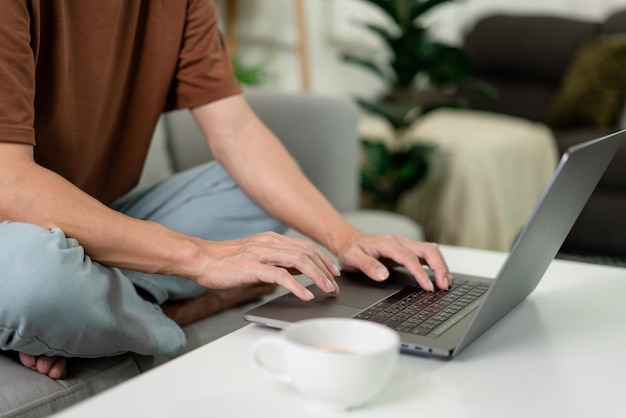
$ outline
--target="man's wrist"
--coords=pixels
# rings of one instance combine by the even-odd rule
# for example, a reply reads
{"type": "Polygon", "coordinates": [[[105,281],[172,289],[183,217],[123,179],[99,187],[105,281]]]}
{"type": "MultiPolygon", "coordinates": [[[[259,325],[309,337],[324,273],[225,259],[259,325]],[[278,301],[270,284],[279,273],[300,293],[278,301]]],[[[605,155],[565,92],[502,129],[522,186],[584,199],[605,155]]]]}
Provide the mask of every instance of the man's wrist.
{"type": "Polygon", "coordinates": [[[333,229],[329,229],[324,244],[333,254],[338,255],[347,242],[348,242],[355,236],[360,233],[357,228],[346,222],[346,224],[342,227],[337,228],[333,229]]]}
{"type": "Polygon", "coordinates": [[[200,243],[201,239],[194,237],[188,236],[184,234],[172,231],[176,236],[169,240],[167,246],[168,253],[164,256],[165,264],[163,274],[187,278],[194,280],[197,276],[204,256],[204,252],[200,243]]]}

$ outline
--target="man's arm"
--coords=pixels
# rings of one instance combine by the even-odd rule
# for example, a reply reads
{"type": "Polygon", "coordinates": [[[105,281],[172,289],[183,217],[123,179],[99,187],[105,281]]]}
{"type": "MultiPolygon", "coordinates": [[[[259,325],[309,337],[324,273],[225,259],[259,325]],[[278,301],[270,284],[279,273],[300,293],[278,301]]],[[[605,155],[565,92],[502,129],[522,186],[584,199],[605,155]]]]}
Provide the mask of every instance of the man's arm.
{"type": "Polygon", "coordinates": [[[0,143],[0,221],[8,220],[32,223],[46,228],[59,227],[69,237],[77,239],[91,258],[106,265],[152,273],[157,273],[187,277],[209,288],[226,288],[248,283],[261,282],[276,283],[285,287],[303,299],[310,299],[313,295],[292,277],[289,271],[296,270],[307,275],[325,291],[335,292],[333,276],[338,273],[330,260],[321,252],[305,241],[283,237],[277,234],[266,233],[231,241],[217,242],[201,240],[176,232],[156,223],[132,218],[111,209],[89,196],[61,177],[34,162],[32,145],[0,143]]]}
{"type": "Polygon", "coordinates": [[[364,234],[348,223],[307,179],[279,141],[254,114],[241,94],[192,109],[193,115],[207,139],[213,154],[225,167],[244,191],[263,208],[278,219],[315,240],[336,254],[345,269],[361,270],[374,280],[385,280],[389,273],[382,260],[405,266],[425,289],[432,289],[432,284],[422,266],[423,261],[434,270],[437,286],[448,289],[451,278],[444,260],[436,245],[427,243],[417,243],[401,237],[364,234]]]}

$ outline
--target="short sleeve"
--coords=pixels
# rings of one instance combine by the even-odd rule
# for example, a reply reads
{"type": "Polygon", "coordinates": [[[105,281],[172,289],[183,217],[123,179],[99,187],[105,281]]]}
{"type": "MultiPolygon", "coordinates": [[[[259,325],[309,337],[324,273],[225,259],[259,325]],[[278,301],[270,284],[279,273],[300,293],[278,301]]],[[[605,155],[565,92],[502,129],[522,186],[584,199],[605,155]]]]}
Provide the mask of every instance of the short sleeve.
{"type": "Polygon", "coordinates": [[[234,75],[230,58],[228,54],[219,29],[217,12],[212,1],[208,0],[189,0],[187,16],[177,68],[170,89],[166,106],[166,110],[195,107],[229,96],[240,93],[241,89],[234,75]]]}
{"type": "Polygon", "coordinates": [[[2,100],[0,100],[0,142],[7,142],[35,144],[34,120],[35,72],[35,55],[31,46],[31,37],[30,33],[31,21],[29,10],[25,0],[8,0],[0,2],[0,54],[0,89],[2,100]]]}

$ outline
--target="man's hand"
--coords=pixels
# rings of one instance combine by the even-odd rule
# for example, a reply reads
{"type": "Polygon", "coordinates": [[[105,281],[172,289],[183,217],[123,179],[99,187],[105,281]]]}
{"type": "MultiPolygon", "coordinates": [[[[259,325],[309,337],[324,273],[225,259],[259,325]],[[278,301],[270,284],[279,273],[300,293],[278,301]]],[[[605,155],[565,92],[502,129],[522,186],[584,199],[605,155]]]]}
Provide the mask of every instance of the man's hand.
{"type": "Polygon", "coordinates": [[[389,271],[387,267],[396,266],[403,266],[414,276],[423,289],[433,291],[434,287],[428,275],[421,265],[426,264],[433,270],[437,287],[446,290],[452,285],[452,278],[447,265],[437,245],[432,243],[416,242],[400,236],[366,234],[361,233],[355,233],[338,248],[337,255],[343,269],[350,271],[361,271],[374,280],[383,281],[389,277],[389,271]]]}
{"type": "Polygon", "coordinates": [[[302,273],[311,279],[319,288],[328,293],[337,293],[339,289],[334,278],[340,274],[338,267],[322,252],[313,244],[305,240],[283,236],[272,232],[267,232],[233,240],[216,242],[197,240],[196,242],[200,249],[199,262],[189,276],[199,284],[212,289],[228,288],[241,285],[261,282],[277,284],[289,290],[303,300],[312,300],[314,295],[292,276],[302,273]]]}
{"type": "MultiPolygon", "coordinates": [[[[262,208],[277,219],[328,248],[338,256],[341,266],[347,270],[359,270],[376,280],[385,280],[389,274],[384,262],[403,266],[414,275],[423,288],[432,289],[432,284],[421,264],[427,264],[435,273],[437,287],[449,288],[451,278],[444,260],[436,245],[415,242],[399,237],[364,234],[346,221],[304,175],[280,142],[254,114],[243,97],[236,95],[192,109],[193,114],[208,142],[213,154],[231,174],[239,186],[262,208]],[[282,199],[276,199],[276,194],[279,189],[282,199]]],[[[218,262],[224,268],[222,277],[228,277],[227,265],[237,270],[237,282],[256,280],[277,283],[291,290],[302,299],[311,299],[289,274],[294,267],[293,258],[303,257],[295,269],[313,279],[318,286],[325,290],[331,289],[323,283],[329,277],[322,267],[314,267],[321,262],[330,270],[327,260],[321,253],[310,246],[301,247],[299,255],[289,252],[295,250],[288,238],[281,237],[284,241],[277,244],[276,253],[272,254],[269,248],[237,248],[246,241],[234,240],[229,244],[218,243],[216,248],[207,248],[206,255],[215,252],[216,256],[208,258],[207,265],[218,262]],[[248,250],[258,255],[254,262],[241,258],[248,250]],[[241,262],[247,262],[250,270],[245,270],[241,262]]],[[[200,277],[198,282],[214,288],[213,278],[200,277]]],[[[207,275],[213,275],[207,268],[207,275]]]]}

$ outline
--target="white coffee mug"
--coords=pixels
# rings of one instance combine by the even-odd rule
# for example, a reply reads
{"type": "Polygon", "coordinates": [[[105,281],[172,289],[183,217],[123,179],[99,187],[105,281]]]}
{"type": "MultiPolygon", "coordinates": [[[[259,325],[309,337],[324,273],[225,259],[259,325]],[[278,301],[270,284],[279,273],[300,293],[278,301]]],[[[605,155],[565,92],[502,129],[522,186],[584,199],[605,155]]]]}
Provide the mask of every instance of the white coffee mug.
{"type": "Polygon", "coordinates": [[[332,410],[344,410],[360,407],[381,390],[388,381],[395,367],[399,352],[399,338],[396,332],[380,324],[356,319],[326,318],[300,321],[290,325],[274,337],[267,337],[260,340],[253,347],[253,361],[264,371],[277,378],[294,386],[297,391],[307,399],[319,407],[332,410]]]}

